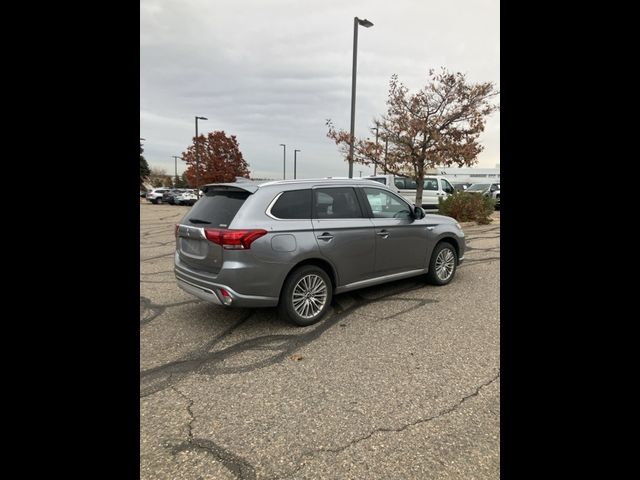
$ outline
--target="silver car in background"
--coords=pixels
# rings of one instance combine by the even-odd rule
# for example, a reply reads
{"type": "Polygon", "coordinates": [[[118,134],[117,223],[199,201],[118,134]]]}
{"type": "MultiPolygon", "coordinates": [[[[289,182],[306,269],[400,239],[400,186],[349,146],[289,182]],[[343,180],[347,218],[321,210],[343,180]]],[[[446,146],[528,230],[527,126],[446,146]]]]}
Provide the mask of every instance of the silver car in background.
{"type": "Polygon", "coordinates": [[[491,198],[495,201],[495,205],[496,209],[500,209],[500,183],[474,183],[467,188],[465,192],[474,193],[480,193],[485,196],[491,198]]]}
{"type": "Polygon", "coordinates": [[[179,287],[198,298],[217,304],[232,307],[278,307],[283,317],[296,325],[305,326],[318,322],[329,309],[332,295],[395,280],[422,275],[432,284],[444,285],[450,282],[464,257],[465,240],[462,228],[454,219],[439,215],[426,215],[423,209],[412,205],[380,183],[362,179],[319,179],[211,184],[203,187],[204,195],[176,226],[175,276],[179,287]]]}

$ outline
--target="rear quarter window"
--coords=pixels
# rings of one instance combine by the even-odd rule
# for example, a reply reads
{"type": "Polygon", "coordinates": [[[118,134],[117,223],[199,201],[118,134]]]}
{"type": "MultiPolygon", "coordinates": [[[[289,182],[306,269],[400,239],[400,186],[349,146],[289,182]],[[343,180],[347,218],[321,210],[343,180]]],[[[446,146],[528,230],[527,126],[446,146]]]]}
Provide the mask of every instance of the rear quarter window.
{"type": "Polygon", "coordinates": [[[271,209],[270,212],[274,217],[281,219],[311,219],[311,209],[312,193],[310,189],[305,190],[286,191],[280,195],[276,202],[271,209]]]}

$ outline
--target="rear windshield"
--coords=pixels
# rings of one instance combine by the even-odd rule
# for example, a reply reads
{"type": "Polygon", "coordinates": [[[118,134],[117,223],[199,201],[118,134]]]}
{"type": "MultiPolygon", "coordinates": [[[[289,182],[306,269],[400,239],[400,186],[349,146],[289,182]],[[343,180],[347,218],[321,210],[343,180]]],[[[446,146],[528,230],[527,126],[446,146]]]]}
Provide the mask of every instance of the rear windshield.
{"type": "Polygon", "coordinates": [[[231,222],[242,205],[250,193],[243,190],[225,190],[209,189],[195,204],[191,210],[185,217],[184,222],[193,225],[208,225],[212,227],[226,228],[231,222]]]}

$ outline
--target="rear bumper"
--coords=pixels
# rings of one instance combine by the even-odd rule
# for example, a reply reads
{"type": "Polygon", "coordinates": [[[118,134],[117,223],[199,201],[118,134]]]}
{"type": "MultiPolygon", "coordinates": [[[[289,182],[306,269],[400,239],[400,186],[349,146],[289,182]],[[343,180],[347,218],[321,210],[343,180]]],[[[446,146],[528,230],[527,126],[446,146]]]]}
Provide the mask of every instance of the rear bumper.
{"type": "Polygon", "coordinates": [[[174,272],[178,286],[185,291],[201,299],[214,304],[235,307],[246,307],[250,308],[259,307],[270,307],[277,306],[279,299],[278,297],[273,297],[250,295],[238,293],[233,287],[217,280],[220,275],[216,275],[190,268],[181,263],[176,254],[174,272]],[[222,294],[221,289],[224,289],[228,293],[227,297],[222,294]]]}
{"type": "Polygon", "coordinates": [[[221,301],[215,293],[211,290],[200,287],[186,281],[182,280],[176,275],[177,284],[180,288],[188,293],[197,297],[207,302],[219,305],[223,305],[221,301]]]}

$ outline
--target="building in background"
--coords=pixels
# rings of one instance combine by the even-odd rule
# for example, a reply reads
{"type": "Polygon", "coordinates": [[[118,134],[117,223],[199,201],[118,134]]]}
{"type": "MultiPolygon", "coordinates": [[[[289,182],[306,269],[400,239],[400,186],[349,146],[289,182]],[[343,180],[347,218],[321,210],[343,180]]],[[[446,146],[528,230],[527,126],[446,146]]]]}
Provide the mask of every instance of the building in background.
{"type": "Polygon", "coordinates": [[[465,182],[470,183],[493,182],[500,182],[500,164],[497,164],[495,168],[462,167],[461,168],[453,167],[439,167],[431,174],[437,174],[443,176],[452,182],[465,182]]]}

